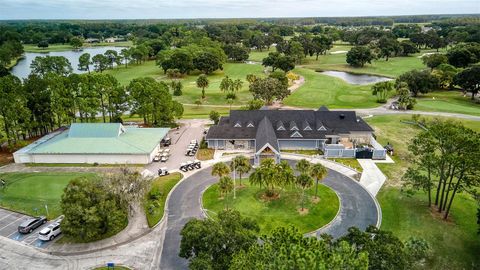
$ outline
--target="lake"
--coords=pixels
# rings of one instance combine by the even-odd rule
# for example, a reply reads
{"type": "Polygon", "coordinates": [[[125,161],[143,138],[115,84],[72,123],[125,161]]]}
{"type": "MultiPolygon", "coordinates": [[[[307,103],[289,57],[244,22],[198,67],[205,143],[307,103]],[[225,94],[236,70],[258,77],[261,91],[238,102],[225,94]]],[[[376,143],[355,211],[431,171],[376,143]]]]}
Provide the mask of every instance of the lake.
{"type": "MultiPolygon", "coordinates": [[[[24,58],[20,59],[15,66],[11,69],[11,73],[16,76],[20,78],[25,78],[29,75],[31,70],[30,65],[33,60],[38,56],[63,56],[67,58],[70,62],[74,73],[84,73],[88,71],[78,71],[79,57],[84,53],[89,53],[92,57],[97,54],[102,54],[109,50],[114,50],[119,52],[126,47],[104,46],[97,47],[93,47],[85,48],[81,50],[77,51],[66,51],[52,52],[40,53],[24,52],[24,58]]],[[[90,69],[93,70],[93,66],[91,64],[90,69]]]]}
{"type": "Polygon", "coordinates": [[[323,72],[319,72],[322,74],[339,78],[345,81],[350,84],[359,85],[365,85],[380,82],[394,80],[391,78],[386,77],[371,75],[361,74],[357,74],[339,71],[321,71],[323,72]]]}

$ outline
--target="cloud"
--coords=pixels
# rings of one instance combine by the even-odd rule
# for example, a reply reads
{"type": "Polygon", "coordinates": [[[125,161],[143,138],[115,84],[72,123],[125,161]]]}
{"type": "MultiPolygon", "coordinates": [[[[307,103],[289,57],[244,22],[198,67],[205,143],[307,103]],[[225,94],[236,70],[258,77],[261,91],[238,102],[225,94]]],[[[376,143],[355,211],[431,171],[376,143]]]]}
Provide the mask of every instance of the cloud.
{"type": "Polygon", "coordinates": [[[401,1],[383,0],[280,0],[273,1],[263,0],[0,0],[0,19],[123,19],[171,18],[244,17],[266,17],[351,16],[391,15],[422,14],[480,13],[480,2],[476,0],[405,0],[401,1]]]}

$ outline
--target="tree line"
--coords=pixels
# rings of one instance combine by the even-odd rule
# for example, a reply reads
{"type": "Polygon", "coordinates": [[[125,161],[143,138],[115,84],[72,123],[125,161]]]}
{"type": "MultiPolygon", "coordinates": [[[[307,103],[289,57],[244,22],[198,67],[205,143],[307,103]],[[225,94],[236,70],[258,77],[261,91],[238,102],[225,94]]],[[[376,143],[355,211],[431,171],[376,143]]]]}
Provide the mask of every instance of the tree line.
{"type": "Polygon", "coordinates": [[[23,81],[12,75],[0,77],[0,114],[3,133],[2,140],[11,144],[29,137],[42,136],[55,129],[74,122],[95,122],[99,121],[108,122],[122,122],[122,118],[125,113],[136,114],[143,118],[145,125],[162,126],[172,126],[175,117],[180,117],[183,113],[183,106],[172,99],[168,85],[164,82],[158,82],[151,78],[138,78],[131,81],[129,85],[123,87],[112,75],[100,73],[80,74],[71,73],[72,68],[68,60],[62,57],[47,56],[36,58],[32,63],[32,73],[23,81]]]}
{"type": "Polygon", "coordinates": [[[431,255],[431,250],[428,242],[420,238],[412,238],[402,241],[390,232],[381,230],[373,226],[368,227],[365,232],[353,227],[349,229],[347,234],[335,240],[330,235],[324,234],[319,237],[306,237],[293,228],[277,228],[269,235],[260,235],[258,224],[252,219],[243,216],[236,210],[224,210],[215,218],[202,220],[198,219],[193,219],[186,223],[181,232],[181,240],[179,256],[189,260],[189,269],[195,270],[200,269],[331,269],[410,269],[423,267],[426,261],[431,255]]]}

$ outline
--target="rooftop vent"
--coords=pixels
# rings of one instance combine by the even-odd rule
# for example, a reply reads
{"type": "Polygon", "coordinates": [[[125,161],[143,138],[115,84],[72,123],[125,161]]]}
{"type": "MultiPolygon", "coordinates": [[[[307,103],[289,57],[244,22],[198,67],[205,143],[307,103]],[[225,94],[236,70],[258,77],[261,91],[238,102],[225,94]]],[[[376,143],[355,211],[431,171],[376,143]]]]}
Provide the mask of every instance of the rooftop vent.
{"type": "Polygon", "coordinates": [[[340,119],[345,119],[345,113],[344,115],[343,113],[339,115],[340,119]]]}

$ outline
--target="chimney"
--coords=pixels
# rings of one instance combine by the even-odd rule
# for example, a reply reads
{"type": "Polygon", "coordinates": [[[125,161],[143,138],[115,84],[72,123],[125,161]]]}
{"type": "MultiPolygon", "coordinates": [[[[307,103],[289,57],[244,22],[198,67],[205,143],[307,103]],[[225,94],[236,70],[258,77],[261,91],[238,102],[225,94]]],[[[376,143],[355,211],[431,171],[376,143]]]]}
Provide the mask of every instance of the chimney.
{"type": "Polygon", "coordinates": [[[340,119],[345,119],[345,113],[344,115],[343,113],[339,115],[340,119]]]}

